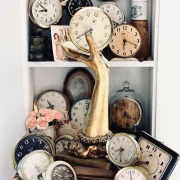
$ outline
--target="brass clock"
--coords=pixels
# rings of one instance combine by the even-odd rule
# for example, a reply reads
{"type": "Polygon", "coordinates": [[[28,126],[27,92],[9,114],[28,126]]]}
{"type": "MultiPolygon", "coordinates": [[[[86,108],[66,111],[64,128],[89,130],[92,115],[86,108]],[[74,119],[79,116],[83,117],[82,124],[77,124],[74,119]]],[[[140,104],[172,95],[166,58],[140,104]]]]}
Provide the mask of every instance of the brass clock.
{"type": "Polygon", "coordinates": [[[139,32],[134,26],[127,24],[126,25],[125,23],[120,25],[115,28],[114,29],[111,41],[109,44],[111,51],[116,55],[120,57],[131,57],[135,55],[141,48],[142,44],[142,41],[141,36],[139,32]]]}

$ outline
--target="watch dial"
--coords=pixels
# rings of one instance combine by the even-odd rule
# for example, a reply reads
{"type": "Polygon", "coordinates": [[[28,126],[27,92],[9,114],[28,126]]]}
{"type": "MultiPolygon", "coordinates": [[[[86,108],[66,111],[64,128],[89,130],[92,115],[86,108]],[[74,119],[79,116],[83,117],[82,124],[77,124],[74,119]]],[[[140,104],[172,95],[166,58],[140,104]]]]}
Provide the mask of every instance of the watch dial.
{"type": "Polygon", "coordinates": [[[116,27],[118,25],[123,23],[124,21],[124,13],[122,9],[116,4],[112,2],[108,2],[103,4],[99,7],[106,12],[110,17],[113,23],[113,26],[116,27]]]}
{"type": "Polygon", "coordinates": [[[59,179],[64,180],[74,180],[75,178],[74,179],[74,174],[70,168],[68,166],[64,165],[59,165],[55,167],[52,172],[52,180],[61,180],[59,179]]]}
{"type": "Polygon", "coordinates": [[[138,165],[142,167],[147,170],[147,171],[150,175],[152,179],[152,180],[156,180],[161,179],[161,177],[166,169],[172,158],[172,156],[146,139],[142,137],[141,136],[138,142],[140,147],[141,153],[140,158],[138,162],[138,165]]]}
{"type": "Polygon", "coordinates": [[[108,152],[108,155],[113,162],[114,163],[119,166],[122,167],[128,166],[129,165],[134,164],[137,159],[139,155],[139,148],[138,143],[129,135],[124,134],[126,133],[118,133],[120,134],[116,134],[110,141],[107,152],[108,152]]]}
{"type": "Polygon", "coordinates": [[[86,40],[85,35],[90,32],[92,33],[92,36],[95,42],[97,50],[101,50],[106,47],[111,39],[112,31],[112,23],[109,17],[102,9],[94,7],[90,7],[88,8],[84,8],[79,11],[75,14],[71,20],[70,25],[70,33],[71,39],[76,46],[83,51],[88,52],[89,52],[89,48],[87,43],[86,40]]]}
{"type": "Polygon", "coordinates": [[[118,126],[124,128],[132,128],[136,125],[138,125],[141,119],[142,115],[142,111],[140,106],[138,102],[132,99],[128,98],[124,99],[121,99],[114,102],[110,107],[110,116],[113,122],[118,126]]]}
{"type": "Polygon", "coordinates": [[[14,151],[14,155],[13,155],[15,159],[17,165],[23,157],[33,151],[38,150],[44,150],[48,152],[52,155],[53,155],[52,148],[48,141],[49,140],[46,140],[43,136],[35,135],[30,135],[23,137],[17,144],[14,151]]]}
{"type": "Polygon", "coordinates": [[[139,32],[136,28],[131,25],[123,24],[124,25],[120,25],[115,28],[113,34],[111,42],[109,44],[110,48],[115,55],[122,57],[130,57],[134,55],[140,50],[142,43],[141,37],[139,32]]]}
{"type": "Polygon", "coordinates": [[[40,94],[36,100],[37,102],[37,106],[38,110],[45,108],[50,109],[54,109],[60,111],[67,111],[69,108],[69,104],[68,100],[66,96],[60,92],[59,91],[49,90],[50,91],[46,91],[40,94]]]}
{"type": "Polygon", "coordinates": [[[69,0],[67,4],[67,10],[69,15],[72,16],[79,10],[84,7],[94,6],[93,5],[93,4],[91,0],[69,0]]]}
{"type": "Polygon", "coordinates": [[[90,100],[86,99],[82,100],[81,100],[77,102],[73,105],[71,110],[70,112],[71,120],[76,129],[79,130],[83,128],[87,113],[89,108],[90,100]]]}
{"type": "Polygon", "coordinates": [[[33,2],[32,9],[32,14],[33,18],[38,25],[47,26],[49,26],[58,22],[62,14],[62,8],[60,4],[59,0],[36,0],[33,2]]]}

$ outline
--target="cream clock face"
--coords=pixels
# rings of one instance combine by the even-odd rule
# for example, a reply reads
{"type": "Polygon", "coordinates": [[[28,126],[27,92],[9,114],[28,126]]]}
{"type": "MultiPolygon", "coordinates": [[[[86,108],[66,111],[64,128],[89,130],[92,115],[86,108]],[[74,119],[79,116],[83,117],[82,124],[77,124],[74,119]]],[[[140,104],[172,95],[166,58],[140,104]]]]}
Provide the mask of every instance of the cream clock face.
{"type": "Polygon", "coordinates": [[[71,39],[76,46],[83,51],[88,52],[89,52],[89,48],[85,38],[86,33],[92,33],[92,36],[95,42],[97,50],[101,50],[107,46],[111,38],[112,32],[112,23],[109,16],[101,9],[96,7],[87,7],[78,11],[72,18],[70,24],[70,33],[71,39]]]}
{"type": "Polygon", "coordinates": [[[109,45],[112,52],[116,55],[120,57],[129,57],[133,56],[140,50],[142,43],[141,36],[139,32],[136,28],[131,25],[125,24],[123,24],[116,27],[113,32],[112,39],[109,45]]]}
{"type": "Polygon", "coordinates": [[[44,28],[50,27],[50,25],[55,24],[59,21],[62,15],[62,7],[59,0],[31,0],[29,9],[30,13],[30,17],[33,22],[38,25],[44,28]]]}
{"type": "Polygon", "coordinates": [[[137,142],[129,135],[124,133],[119,133],[112,137],[112,138],[106,146],[107,152],[110,159],[115,164],[121,167],[124,167],[135,163],[137,160],[139,156],[140,152],[139,146],[137,142]]]}
{"type": "Polygon", "coordinates": [[[109,2],[105,3],[100,6],[99,7],[107,13],[110,17],[113,23],[113,26],[116,27],[118,25],[123,23],[124,21],[124,13],[122,9],[116,4],[112,2],[109,2]]]}
{"type": "Polygon", "coordinates": [[[140,147],[141,153],[140,158],[138,161],[138,165],[142,167],[147,170],[147,171],[150,175],[152,179],[152,180],[156,180],[161,179],[161,177],[166,169],[168,165],[172,158],[172,156],[167,153],[152,143],[142,137],[141,136],[138,142],[140,147]]]}

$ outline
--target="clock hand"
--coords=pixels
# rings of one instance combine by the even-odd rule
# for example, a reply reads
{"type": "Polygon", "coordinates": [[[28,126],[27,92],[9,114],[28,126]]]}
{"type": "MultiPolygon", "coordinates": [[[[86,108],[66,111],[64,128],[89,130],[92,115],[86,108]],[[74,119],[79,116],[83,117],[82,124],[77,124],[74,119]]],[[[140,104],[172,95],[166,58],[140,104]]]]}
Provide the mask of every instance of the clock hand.
{"type": "Polygon", "coordinates": [[[137,164],[144,164],[149,165],[149,161],[144,161],[146,162],[142,161],[138,161],[137,164]]]}
{"type": "Polygon", "coordinates": [[[127,40],[126,41],[127,43],[132,44],[136,46],[138,45],[134,43],[127,40]]]}
{"type": "Polygon", "coordinates": [[[90,32],[91,34],[93,30],[91,27],[90,29],[82,34],[75,39],[78,39],[83,36],[90,32]]]}
{"type": "Polygon", "coordinates": [[[62,176],[56,173],[52,173],[54,174],[62,178],[62,176]]]}
{"type": "Polygon", "coordinates": [[[130,173],[130,180],[132,180],[131,170],[130,173]]]}
{"type": "Polygon", "coordinates": [[[125,44],[126,46],[125,42],[126,44],[126,39],[123,39],[123,49],[125,52],[125,44]]]}
{"type": "Polygon", "coordinates": [[[40,10],[37,12],[46,12],[46,10],[42,9],[44,10],[40,10]]]}
{"type": "Polygon", "coordinates": [[[43,7],[40,3],[36,2],[45,10],[46,13],[47,11],[47,9],[43,7]]]}
{"type": "Polygon", "coordinates": [[[49,105],[48,109],[49,108],[54,109],[54,105],[52,105],[47,99],[47,101],[49,105]]]}

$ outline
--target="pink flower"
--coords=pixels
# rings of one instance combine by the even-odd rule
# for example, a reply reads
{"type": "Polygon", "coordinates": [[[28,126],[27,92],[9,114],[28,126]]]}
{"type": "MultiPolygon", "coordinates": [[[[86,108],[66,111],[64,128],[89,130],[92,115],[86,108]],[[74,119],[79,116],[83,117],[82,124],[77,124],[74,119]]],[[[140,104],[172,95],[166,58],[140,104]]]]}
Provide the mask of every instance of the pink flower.
{"type": "Polygon", "coordinates": [[[47,121],[48,122],[52,122],[54,119],[54,115],[51,111],[50,113],[45,115],[44,117],[47,121]]]}
{"type": "Polygon", "coordinates": [[[33,117],[33,119],[36,115],[37,117],[37,113],[34,111],[32,111],[28,113],[28,117],[33,117]]]}
{"type": "Polygon", "coordinates": [[[42,129],[46,129],[48,126],[48,121],[43,117],[41,117],[37,119],[37,129],[41,130],[42,129]]]}
{"type": "Polygon", "coordinates": [[[55,110],[51,111],[53,112],[54,118],[54,120],[55,118],[58,122],[62,120],[63,116],[63,114],[62,113],[55,110]]]}
{"type": "Polygon", "coordinates": [[[45,116],[50,113],[51,113],[51,110],[47,109],[41,109],[39,112],[39,113],[41,116],[45,116]]]}
{"type": "Polygon", "coordinates": [[[28,129],[29,127],[32,132],[36,127],[37,123],[36,118],[31,116],[32,117],[28,117],[26,121],[26,126],[28,129]]]}

